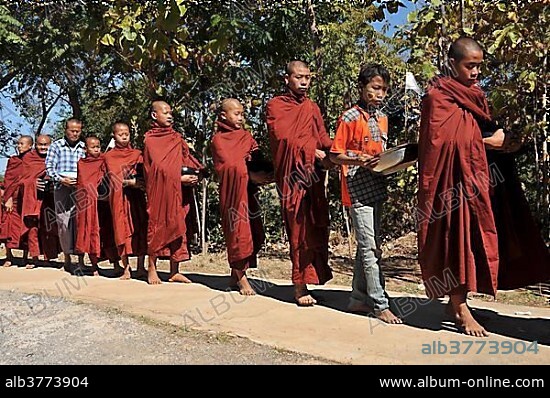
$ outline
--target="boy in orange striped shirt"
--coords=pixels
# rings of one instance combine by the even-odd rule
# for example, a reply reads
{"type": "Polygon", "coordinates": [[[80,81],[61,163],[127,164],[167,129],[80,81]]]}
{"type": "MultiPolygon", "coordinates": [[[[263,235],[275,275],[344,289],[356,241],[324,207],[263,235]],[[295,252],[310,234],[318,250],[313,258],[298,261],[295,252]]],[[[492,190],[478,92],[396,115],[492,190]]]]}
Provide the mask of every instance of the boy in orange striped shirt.
{"type": "Polygon", "coordinates": [[[352,291],[348,310],[352,312],[371,313],[384,322],[392,324],[402,323],[401,319],[394,315],[389,308],[389,300],[384,287],[384,278],[379,265],[381,254],[378,242],[382,203],[387,197],[385,176],[371,172],[378,162],[380,153],[385,150],[388,129],[387,116],[382,113],[380,109],[382,102],[386,96],[390,81],[389,73],[383,66],[371,64],[362,68],[359,75],[359,85],[361,97],[357,104],[343,113],[339,119],[336,135],[331,149],[330,158],[333,163],[342,165],[342,196],[343,204],[349,207],[357,242],[357,250],[353,274],[352,291]]]}

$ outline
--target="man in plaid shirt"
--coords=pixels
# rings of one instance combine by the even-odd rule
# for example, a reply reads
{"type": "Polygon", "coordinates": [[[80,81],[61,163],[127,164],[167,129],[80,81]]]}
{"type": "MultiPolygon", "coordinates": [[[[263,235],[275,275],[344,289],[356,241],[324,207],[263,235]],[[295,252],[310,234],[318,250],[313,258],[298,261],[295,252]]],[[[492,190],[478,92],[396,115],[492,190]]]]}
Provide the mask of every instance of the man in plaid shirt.
{"type": "MultiPolygon", "coordinates": [[[[65,126],[65,137],[56,141],[49,147],[45,161],[47,174],[55,182],[54,195],[56,218],[59,238],[65,261],[64,267],[67,272],[71,272],[71,259],[70,255],[74,253],[74,247],[76,240],[76,230],[75,226],[76,204],[75,200],[76,182],[76,178],[66,175],[67,172],[76,173],[78,160],[84,157],[85,153],[85,145],[80,139],[82,131],[82,124],[80,120],[72,118],[66,121],[65,126]]],[[[83,266],[83,256],[79,254],[79,266],[83,266]]]]}
{"type": "Polygon", "coordinates": [[[382,202],[386,199],[386,183],[385,176],[373,173],[371,169],[378,163],[380,154],[385,148],[388,127],[387,118],[379,109],[387,93],[390,80],[389,72],[382,65],[368,65],[361,69],[359,76],[359,85],[361,96],[359,103],[342,114],[338,122],[337,130],[329,156],[334,163],[342,165],[342,196],[343,204],[349,207],[357,242],[357,250],[353,274],[352,291],[348,309],[352,312],[372,313],[383,322],[394,324],[402,323],[401,319],[395,316],[390,310],[388,297],[384,285],[384,277],[379,264],[381,252],[378,242],[382,202]]]}

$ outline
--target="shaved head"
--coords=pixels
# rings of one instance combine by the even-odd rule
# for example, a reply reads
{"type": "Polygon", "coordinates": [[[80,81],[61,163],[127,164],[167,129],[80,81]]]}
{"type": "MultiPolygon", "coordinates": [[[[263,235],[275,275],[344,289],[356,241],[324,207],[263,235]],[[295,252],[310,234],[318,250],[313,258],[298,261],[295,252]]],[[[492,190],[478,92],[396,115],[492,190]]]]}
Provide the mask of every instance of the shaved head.
{"type": "Polygon", "coordinates": [[[238,100],[234,98],[226,98],[228,99],[224,99],[221,103],[220,110],[226,112],[232,109],[234,109],[243,108],[243,107],[239,100],[238,100]]]}
{"type": "Polygon", "coordinates": [[[21,140],[25,141],[28,145],[32,147],[34,143],[34,140],[32,136],[28,135],[22,135],[19,140],[21,140]]]}
{"type": "Polygon", "coordinates": [[[305,62],[298,60],[293,60],[286,64],[286,74],[290,76],[293,72],[294,73],[296,69],[302,68],[309,69],[309,67],[305,62]]]}
{"type": "Polygon", "coordinates": [[[458,62],[465,58],[469,54],[475,52],[482,52],[483,54],[483,49],[479,43],[472,38],[463,36],[453,42],[450,47],[448,53],[448,58],[451,59],[451,58],[458,62]]]}
{"type": "Polygon", "coordinates": [[[162,100],[156,100],[152,102],[151,105],[150,113],[156,112],[160,110],[163,106],[168,106],[170,105],[166,102],[162,100]]]}
{"type": "Polygon", "coordinates": [[[36,142],[39,143],[39,142],[51,144],[51,142],[52,140],[50,136],[45,134],[41,134],[36,137],[36,142]]]}
{"type": "Polygon", "coordinates": [[[89,137],[87,137],[85,141],[86,142],[86,146],[90,146],[97,142],[98,143],[100,143],[100,141],[97,137],[93,136],[89,137]]]}
{"type": "Polygon", "coordinates": [[[48,149],[50,146],[52,141],[50,136],[49,136],[45,134],[41,134],[36,137],[36,151],[42,156],[46,156],[48,149]]]}

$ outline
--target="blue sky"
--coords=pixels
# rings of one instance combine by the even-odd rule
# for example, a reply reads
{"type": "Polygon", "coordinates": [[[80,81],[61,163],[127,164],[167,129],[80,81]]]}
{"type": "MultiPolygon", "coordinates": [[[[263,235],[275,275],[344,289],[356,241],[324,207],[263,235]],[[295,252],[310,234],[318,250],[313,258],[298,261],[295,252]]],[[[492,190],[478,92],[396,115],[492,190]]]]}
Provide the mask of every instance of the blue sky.
{"type": "MultiPolygon", "coordinates": [[[[32,129],[32,125],[28,123],[25,119],[21,117],[17,108],[12,102],[8,91],[0,92],[0,119],[12,130],[21,132],[21,134],[30,134],[32,129]]],[[[417,7],[410,1],[402,1],[406,6],[406,8],[401,8],[397,14],[387,16],[390,27],[388,34],[391,35],[394,30],[394,26],[406,23],[408,13],[417,7]]],[[[60,118],[60,114],[70,110],[69,106],[66,102],[60,101],[50,114],[46,125],[44,131],[52,131],[55,124],[60,118]]],[[[7,158],[0,158],[0,174],[4,174],[7,158]]],[[[386,22],[377,22],[372,25],[380,31],[386,22]]]]}

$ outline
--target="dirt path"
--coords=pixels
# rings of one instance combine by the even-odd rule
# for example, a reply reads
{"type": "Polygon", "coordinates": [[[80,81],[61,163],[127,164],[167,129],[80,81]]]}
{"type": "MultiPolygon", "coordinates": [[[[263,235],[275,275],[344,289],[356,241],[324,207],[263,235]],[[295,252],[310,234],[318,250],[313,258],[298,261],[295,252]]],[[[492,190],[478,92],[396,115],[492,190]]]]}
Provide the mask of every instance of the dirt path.
{"type": "Polygon", "coordinates": [[[257,344],[243,338],[233,337],[226,334],[191,331],[185,331],[180,327],[138,317],[132,317],[115,310],[103,310],[91,305],[79,304],[60,299],[50,300],[46,306],[41,296],[4,291],[0,292],[0,365],[15,365],[96,364],[100,365],[115,364],[287,364],[327,364],[331,362],[309,356],[271,348],[257,344]]]}

